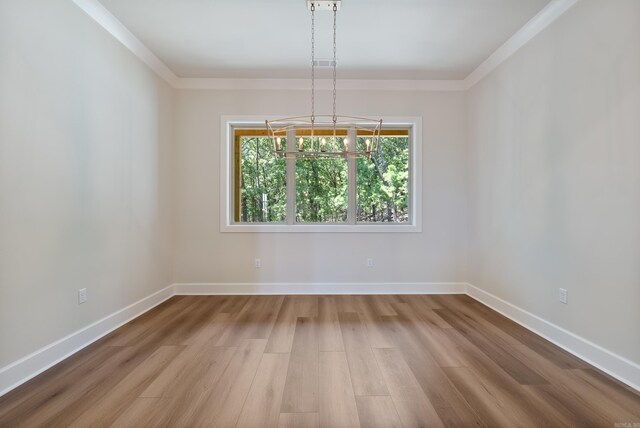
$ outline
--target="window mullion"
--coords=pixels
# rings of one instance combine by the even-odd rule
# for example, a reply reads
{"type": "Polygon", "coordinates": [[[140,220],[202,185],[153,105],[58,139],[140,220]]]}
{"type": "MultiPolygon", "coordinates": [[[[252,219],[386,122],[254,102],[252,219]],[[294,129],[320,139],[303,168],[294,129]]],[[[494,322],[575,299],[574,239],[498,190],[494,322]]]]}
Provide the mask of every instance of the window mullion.
{"type": "MultiPolygon", "coordinates": [[[[356,219],[357,201],[356,203],[357,191],[356,183],[357,177],[357,159],[353,156],[347,156],[348,172],[348,199],[347,222],[349,224],[356,225],[356,219]]],[[[357,133],[355,129],[350,129],[348,132],[350,151],[356,151],[357,143],[357,133]]]]}
{"type": "MultiPolygon", "coordinates": [[[[286,162],[287,180],[287,224],[291,225],[295,224],[296,202],[296,173],[295,169],[296,165],[296,160],[294,156],[287,156],[286,162]]],[[[295,141],[296,133],[294,129],[287,130],[286,141],[287,152],[292,152],[296,150],[295,141]]]]}

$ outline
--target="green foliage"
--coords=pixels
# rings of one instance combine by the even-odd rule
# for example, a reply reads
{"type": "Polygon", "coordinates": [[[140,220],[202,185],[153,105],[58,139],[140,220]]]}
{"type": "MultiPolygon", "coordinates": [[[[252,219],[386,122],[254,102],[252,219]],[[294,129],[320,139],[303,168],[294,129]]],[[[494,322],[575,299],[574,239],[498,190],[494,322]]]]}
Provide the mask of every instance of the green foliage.
{"type": "MultiPolygon", "coordinates": [[[[377,152],[373,154],[372,159],[357,159],[357,222],[405,222],[409,221],[408,208],[409,150],[407,137],[383,137],[377,152]]],[[[264,137],[244,137],[241,141],[241,174],[242,222],[285,222],[287,209],[286,194],[286,160],[275,158],[268,139],[264,137]]],[[[296,163],[296,222],[346,222],[348,201],[348,169],[346,159],[298,159],[296,163]]]]}
{"type": "Polygon", "coordinates": [[[357,222],[408,222],[408,186],[409,164],[409,150],[407,137],[382,137],[377,152],[372,155],[372,159],[358,159],[357,164],[357,222]]]}
{"type": "Polygon", "coordinates": [[[276,159],[268,139],[261,137],[243,137],[241,143],[241,222],[284,222],[286,218],[286,161],[282,159],[276,159]]]}
{"type": "Polygon", "coordinates": [[[348,204],[347,199],[348,192],[347,187],[348,174],[347,162],[343,159],[302,159],[296,161],[296,221],[303,222],[341,222],[346,221],[348,204]]]}

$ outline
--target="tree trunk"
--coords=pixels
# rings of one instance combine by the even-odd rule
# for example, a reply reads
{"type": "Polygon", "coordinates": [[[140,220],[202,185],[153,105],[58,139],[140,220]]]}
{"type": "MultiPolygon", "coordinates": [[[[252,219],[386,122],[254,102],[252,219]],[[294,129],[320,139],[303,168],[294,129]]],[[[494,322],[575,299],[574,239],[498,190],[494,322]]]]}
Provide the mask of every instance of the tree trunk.
{"type": "MultiPolygon", "coordinates": [[[[256,190],[260,190],[260,180],[259,157],[259,141],[257,138],[255,141],[256,147],[255,166],[256,186],[256,190]]],[[[257,210],[260,223],[264,221],[261,196],[260,196],[257,204],[258,208],[257,210]]]]}

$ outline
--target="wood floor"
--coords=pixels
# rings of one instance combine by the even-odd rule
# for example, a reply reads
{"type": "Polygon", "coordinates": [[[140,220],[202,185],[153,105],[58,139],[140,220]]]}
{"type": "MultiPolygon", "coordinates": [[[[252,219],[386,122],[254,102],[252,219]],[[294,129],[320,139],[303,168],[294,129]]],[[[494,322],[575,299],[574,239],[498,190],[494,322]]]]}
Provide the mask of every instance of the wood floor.
{"type": "Polygon", "coordinates": [[[176,296],[8,394],[0,398],[0,427],[199,427],[435,427],[444,426],[529,427],[612,427],[616,424],[640,424],[640,396],[617,381],[464,295],[420,296],[176,296]]]}

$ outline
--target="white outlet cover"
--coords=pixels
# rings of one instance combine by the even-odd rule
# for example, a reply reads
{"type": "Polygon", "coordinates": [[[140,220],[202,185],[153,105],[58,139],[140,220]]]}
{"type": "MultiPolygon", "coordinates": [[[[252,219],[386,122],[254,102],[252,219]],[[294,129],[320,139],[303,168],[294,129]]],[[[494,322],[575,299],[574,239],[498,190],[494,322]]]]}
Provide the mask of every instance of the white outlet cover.
{"type": "Polygon", "coordinates": [[[568,292],[566,289],[560,288],[559,291],[559,301],[562,303],[567,304],[568,300],[568,292]]]}
{"type": "Polygon", "coordinates": [[[87,300],[87,289],[85,288],[78,290],[78,303],[81,304],[86,302],[87,300]]]}

